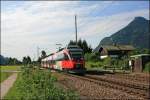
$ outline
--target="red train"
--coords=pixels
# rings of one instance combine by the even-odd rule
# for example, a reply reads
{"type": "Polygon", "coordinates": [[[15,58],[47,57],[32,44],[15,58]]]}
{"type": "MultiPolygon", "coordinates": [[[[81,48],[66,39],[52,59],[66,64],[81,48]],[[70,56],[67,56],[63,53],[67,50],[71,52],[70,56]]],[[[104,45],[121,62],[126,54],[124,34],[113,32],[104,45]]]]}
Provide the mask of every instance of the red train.
{"type": "Polygon", "coordinates": [[[86,69],[85,66],[85,62],[83,54],[83,50],[76,45],[71,45],[67,46],[68,47],[62,49],[57,52],[52,54],[45,58],[41,60],[41,66],[47,68],[56,69],[70,72],[75,73],[84,74],[86,69]]]}

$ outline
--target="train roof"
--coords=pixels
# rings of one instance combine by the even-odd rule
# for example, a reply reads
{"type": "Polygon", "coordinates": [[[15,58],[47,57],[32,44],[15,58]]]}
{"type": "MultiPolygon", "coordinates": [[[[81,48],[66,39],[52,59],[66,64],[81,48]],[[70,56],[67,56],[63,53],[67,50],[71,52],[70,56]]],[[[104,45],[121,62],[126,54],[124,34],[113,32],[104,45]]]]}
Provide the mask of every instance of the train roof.
{"type": "Polygon", "coordinates": [[[68,45],[67,44],[66,49],[75,48],[81,48],[77,45],[68,45]]]}
{"type": "Polygon", "coordinates": [[[68,49],[70,51],[84,51],[77,45],[69,45],[65,48],[68,49]]]}
{"type": "Polygon", "coordinates": [[[64,50],[65,49],[66,49],[70,51],[84,51],[77,45],[68,45],[64,48],[59,49],[56,53],[57,53],[64,50]]]}
{"type": "Polygon", "coordinates": [[[64,50],[65,49],[66,49],[70,51],[78,51],[79,53],[79,51],[83,52],[83,50],[77,45],[68,45],[64,48],[62,48],[57,51],[58,52],[52,53],[48,55],[44,58],[43,57],[42,61],[47,61],[45,60],[51,59],[51,55],[55,54],[64,50]]]}

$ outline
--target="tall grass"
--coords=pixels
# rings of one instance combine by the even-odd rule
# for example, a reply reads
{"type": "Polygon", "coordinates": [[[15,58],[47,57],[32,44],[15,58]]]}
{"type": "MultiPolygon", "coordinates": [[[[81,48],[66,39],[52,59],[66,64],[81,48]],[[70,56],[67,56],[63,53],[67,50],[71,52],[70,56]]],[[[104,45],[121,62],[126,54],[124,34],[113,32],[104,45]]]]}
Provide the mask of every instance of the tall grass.
{"type": "Polygon", "coordinates": [[[12,73],[8,72],[1,72],[0,75],[0,83],[9,77],[12,73]]]}
{"type": "Polygon", "coordinates": [[[130,70],[130,68],[128,64],[128,58],[122,58],[124,57],[120,58],[114,58],[108,57],[104,59],[99,59],[96,54],[86,54],[85,57],[86,63],[86,67],[89,69],[95,68],[106,69],[111,69],[116,70],[114,69],[125,70],[130,70]]]}
{"type": "Polygon", "coordinates": [[[51,72],[48,70],[42,70],[35,68],[37,69],[34,69],[30,67],[24,67],[22,71],[22,73],[20,73],[18,78],[14,86],[7,95],[6,97],[5,95],[5,99],[10,99],[27,100],[32,100],[30,99],[39,100],[72,100],[77,99],[77,95],[73,92],[71,92],[65,91],[61,88],[56,87],[55,82],[57,81],[56,78],[51,76],[51,72]]]}
{"type": "Polygon", "coordinates": [[[143,71],[145,72],[149,72],[150,74],[150,62],[148,62],[148,64],[147,62],[143,71]]]}
{"type": "Polygon", "coordinates": [[[19,70],[20,70],[21,66],[15,65],[10,65],[6,66],[0,66],[0,69],[3,70],[16,70],[14,71],[19,70]]]}

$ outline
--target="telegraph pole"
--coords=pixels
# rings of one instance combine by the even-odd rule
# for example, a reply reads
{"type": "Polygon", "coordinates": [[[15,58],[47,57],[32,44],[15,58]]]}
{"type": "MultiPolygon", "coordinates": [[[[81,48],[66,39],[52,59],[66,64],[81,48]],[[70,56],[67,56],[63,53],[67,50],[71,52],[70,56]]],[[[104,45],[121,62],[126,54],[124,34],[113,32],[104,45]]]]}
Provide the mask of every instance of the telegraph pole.
{"type": "Polygon", "coordinates": [[[41,48],[37,47],[37,60],[39,57],[39,49],[41,48]]]}
{"type": "Polygon", "coordinates": [[[76,45],[77,43],[77,16],[75,14],[75,29],[76,41],[76,45]]]}

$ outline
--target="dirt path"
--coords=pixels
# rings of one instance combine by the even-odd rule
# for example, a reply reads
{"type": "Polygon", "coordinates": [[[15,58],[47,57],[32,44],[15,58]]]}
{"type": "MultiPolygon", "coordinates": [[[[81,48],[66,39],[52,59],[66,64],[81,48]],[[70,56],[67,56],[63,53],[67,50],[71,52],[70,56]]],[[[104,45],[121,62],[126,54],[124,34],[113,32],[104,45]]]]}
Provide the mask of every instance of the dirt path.
{"type": "Polygon", "coordinates": [[[14,70],[15,71],[11,70],[1,70],[1,72],[10,72],[17,73],[22,71],[18,71],[14,70]]]}
{"type": "Polygon", "coordinates": [[[13,84],[15,81],[17,77],[17,73],[15,73],[13,74],[0,84],[0,99],[2,99],[13,85],[13,84]]]}

